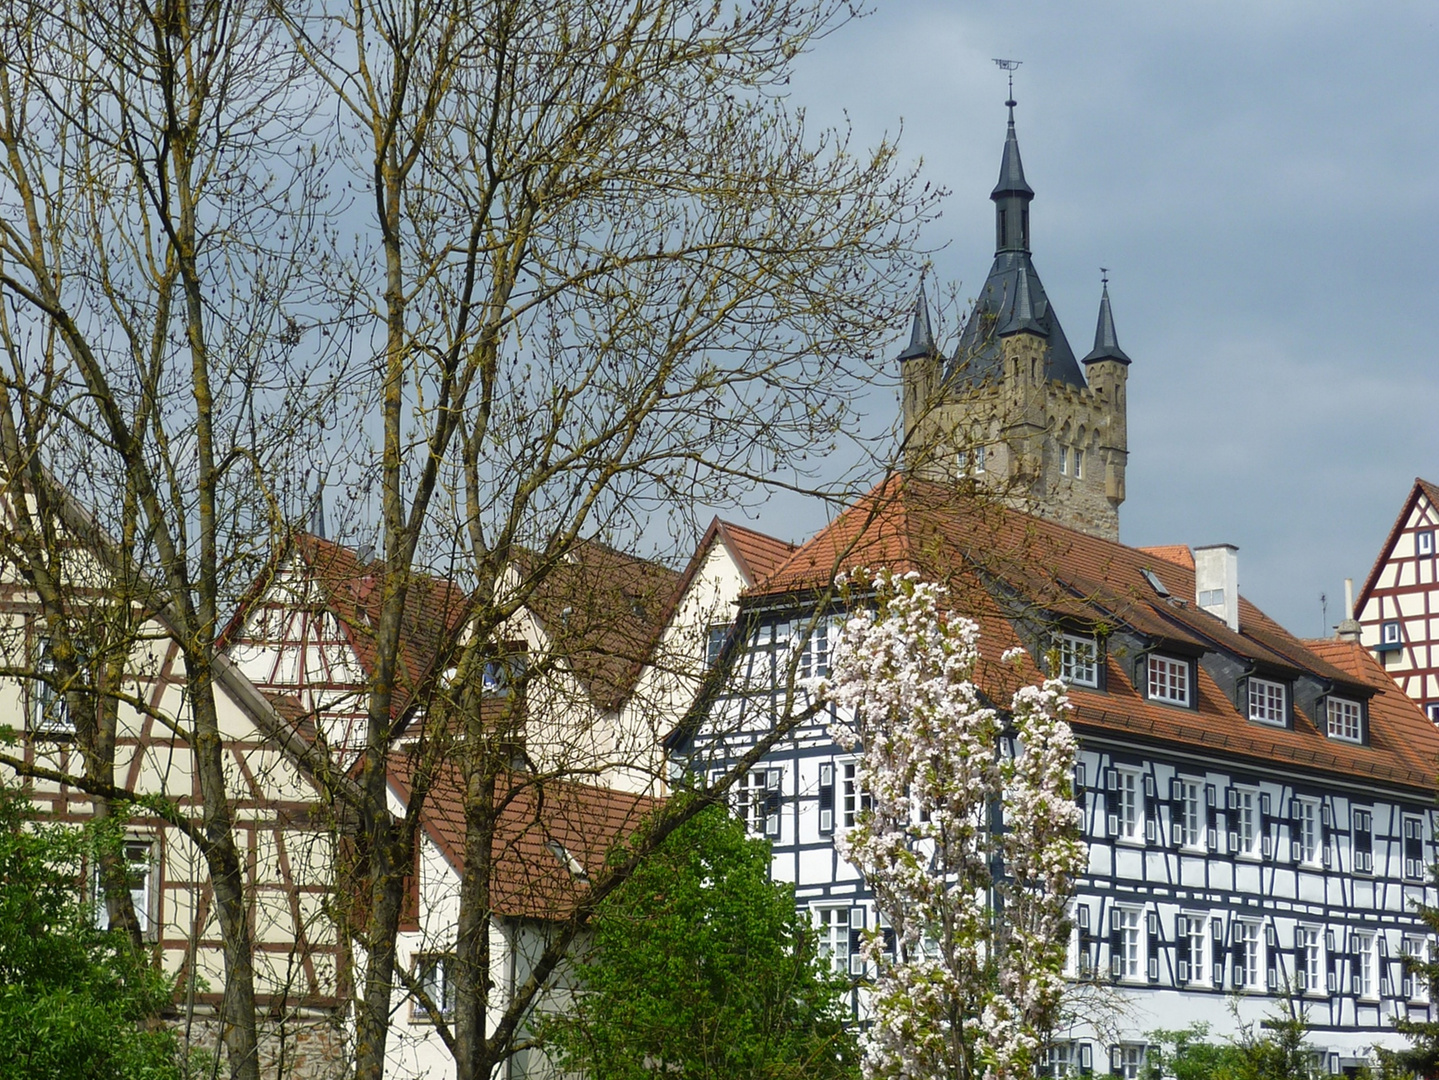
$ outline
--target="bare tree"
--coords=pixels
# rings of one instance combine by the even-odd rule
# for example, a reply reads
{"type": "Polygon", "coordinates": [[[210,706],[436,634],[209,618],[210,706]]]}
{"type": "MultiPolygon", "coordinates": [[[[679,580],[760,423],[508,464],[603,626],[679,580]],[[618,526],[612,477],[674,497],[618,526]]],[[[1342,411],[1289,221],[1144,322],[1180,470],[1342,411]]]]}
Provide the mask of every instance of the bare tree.
{"type": "MultiPolygon", "coordinates": [[[[899,165],[893,144],[852,152],[845,131],[813,131],[783,97],[793,61],[852,15],[843,0],[754,0],[735,9],[651,0],[295,3],[247,0],[109,6],[15,3],[1,54],[0,284],[5,302],[4,457],[19,502],[43,518],[44,468],[100,512],[142,611],[165,609],[182,643],[204,816],[198,826],[224,935],[231,1075],[257,1076],[254,970],[212,697],[219,628],[295,519],[304,476],[332,470],[378,516],[377,602],[358,783],[328,789],[354,826],[361,885],[363,981],[357,993],[355,1075],[380,1080],[397,985],[395,942],[428,786],[446,768],[459,772],[466,822],[453,1045],[460,1077],[488,1077],[513,1051],[529,1012],[597,902],[697,804],[677,800],[601,877],[552,935],[525,982],[503,1000],[489,980],[490,864],[518,730],[534,726],[538,687],[572,670],[576,642],[530,659],[508,714],[484,699],[482,674],[583,544],[597,537],[624,549],[657,544],[667,517],[748,498],[768,484],[797,485],[840,437],[913,276],[909,249],[937,194],[899,165]],[[470,605],[424,671],[404,671],[403,646],[417,575],[429,569],[461,582],[470,605]],[[402,730],[413,782],[404,814],[389,812],[389,780],[402,730]]],[[[577,741],[532,763],[533,784],[608,768],[577,741]]],[[[95,791],[114,766],[96,753],[95,791]]],[[[583,647],[615,650],[612,634],[583,647]]],[[[22,560],[44,570],[37,547],[22,560]]]]}

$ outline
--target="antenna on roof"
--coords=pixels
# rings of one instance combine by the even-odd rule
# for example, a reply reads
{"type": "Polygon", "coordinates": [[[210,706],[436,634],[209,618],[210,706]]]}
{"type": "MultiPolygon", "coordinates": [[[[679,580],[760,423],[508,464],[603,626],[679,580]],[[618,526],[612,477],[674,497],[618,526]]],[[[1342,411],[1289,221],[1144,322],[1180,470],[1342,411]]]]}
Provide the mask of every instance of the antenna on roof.
{"type": "Polygon", "coordinates": [[[1016,104],[1013,93],[1013,72],[1021,65],[1022,61],[994,58],[993,62],[1008,74],[1008,81],[1009,99],[1005,104],[1012,109],[1016,104]]]}

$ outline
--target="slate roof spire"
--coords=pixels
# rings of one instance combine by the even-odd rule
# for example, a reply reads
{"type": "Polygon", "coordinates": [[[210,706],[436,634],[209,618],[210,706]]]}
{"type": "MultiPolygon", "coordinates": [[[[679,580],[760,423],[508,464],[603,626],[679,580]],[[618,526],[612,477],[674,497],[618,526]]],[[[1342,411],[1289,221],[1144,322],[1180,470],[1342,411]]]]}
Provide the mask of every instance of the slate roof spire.
{"type": "Polygon", "coordinates": [[[912,359],[923,358],[938,355],[933,337],[927,303],[924,281],[922,276],[914,310],[910,340],[908,345],[898,358],[902,361],[912,359]]]}
{"type": "Polygon", "coordinates": [[[1035,317],[1029,285],[1029,273],[1022,267],[1017,275],[1017,294],[1010,319],[998,332],[999,336],[1003,337],[1026,331],[1044,337],[1048,337],[1048,331],[1035,317]]]}
{"type": "Polygon", "coordinates": [[[1083,358],[1082,363],[1088,364],[1104,360],[1115,360],[1127,365],[1132,361],[1118,345],[1107,288],[1107,271],[1102,271],[1103,288],[1093,348],[1090,353],[1083,358]]]}

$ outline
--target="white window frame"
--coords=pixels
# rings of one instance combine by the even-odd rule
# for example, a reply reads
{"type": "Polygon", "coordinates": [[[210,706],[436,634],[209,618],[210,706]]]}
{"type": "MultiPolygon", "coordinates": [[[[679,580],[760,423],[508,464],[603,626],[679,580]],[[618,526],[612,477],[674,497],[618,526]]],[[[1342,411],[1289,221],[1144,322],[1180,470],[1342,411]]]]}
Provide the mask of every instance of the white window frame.
{"type": "Polygon", "coordinates": [[[1265,938],[1262,924],[1257,920],[1237,919],[1232,922],[1235,946],[1235,989],[1252,992],[1266,991],[1265,938]]]}
{"type": "Polygon", "coordinates": [[[1326,699],[1327,737],[1349,742],[1363,743],[1363,710],[1360,702],[1344,698],[1331,696],[1326,699]]]}
{"type": "Polygon", "coordinates": [[[1416,551],[1419,556],[1430,556],[1434,554],[1434,532],[1431,528],[1416,531],[1416,551]]]}
{"type": "Polygon", "coordinates": [[[1381,644],[1388,645],[1397,645],[1402,644],[1402,625],[1400,620],[1386,620],[1381,623],[1381,644]]]}
{"type": "Polygon", "coordinates": [[[1097,688],[1099,683],[1099,652],[1097,638],[1061,632],[1058,642],[1060,677],[1070,685],[1097,688]]]}
{"type": "Polygon", "coordinates": [[[1183,916],[1185,921],[1184,936],[1188,944],[1189,952],[1189,977],[1184,985],[1188,987],[1206,987],[1211,985],[1210,958],[1210,920],[1206,915],[1189,914],[1183,916]]]}
{"type": "Polygon", "coordinates": [[[1247,680],[1248,718],[1252,721],[1269,725],[1283,727],[1287,726],[1287,689],[1284,683],[1273,680],[1252,677],[1247,680]]]}
{"type": "Polygon", "coordinates": [[[1298,851],[1298,863],[1308,867],[1318,867],[1322,865],[1323,853],[1322,821],[1320,803],[1315,799],[1296,795],[1295,804],[1299,809],[1299,814],[1291,820],[1291,828],[1296,829],[1298,834],[1294,838],[1298,851]]]}
{"type": "Polygon", "coordinates": [[[1379,999],[1378,986],[1376,952],[1377,935],[1370,931],[1351,931],[1350,953],[1352,965],[1356,959],[1358,964],[1351,973],[1351,989],[1354,995],[1361,1000],[1370,1001],[1379,999]]]}
{"type": "MultiPolygon", "coordinates": [[[[1119,959],[1117,979],[1121,982],[1132,983],[1147,983],[1146,949],[1147,925],[1144,910],[1134,907],[1116,906],[1111,917],[1118,925],[1111,924],[1112,930],[1118,933],[1122,950],[1119,959]]],[[[1111,974],[1115,972],[1114,959],[1111,955],[1111,974]]]]}
{"type": "MultiPolygon", "coordinates": [[[[156,838],[146,836],[130,836],[122,840],[121,851],[125,864],[130,894],[142,940],[156,941],[160,913],[158,909],[158,879],[159,864],[156,838]]],[[[92,870],[92,895],[95,907],[95,925],[102,930],[110,928],[108,910],[101,882],[99,858],[95,858],[92,870]]]]}
{"type": "Polygon", "coordinates": [[[1067,476],[1069,471],[1068,464],[1069,454],[1068,447],[1064,446],[1060,446],[1058,455],[1059,459],[1059,474],[1062,476],[1067,476]]]}
{"type": "MultiPolygon", "coordinates": [[[[832,628],[834,620],[827,615],[817,618],[813,628],[800,647],[797,671],[797,678],[804,679],[828,675],[831,651],[834,637],[832,628]]],[[[806,623],[799,623],[802,628],[806,623]]]]}
{"type": "Polygon", "coordinates": [[[1296,976],[1302,976],[1301,985],[1296,987],[1300,992],[1310,995],[1322,995],[1327,992],[1323,950],[1324,936],[1320,927],[1300,924],[1295,928],[1296,950],[1303,957],[1296,957],[1296,976]]]}
{"type": "Polygon", "coordinates": [[[732,623],[717,622],[708,624],[705,631],[705,647],[704,670],[708,672],[713,670],[719,662],[725,642],[732,628],[732,623]]]}
{"type": "Polygon", "coordinates": [[[1190,661],[1160,654],[1151,654],[1147,657],[1146,670],[1147,696],[1149,700],[1188,707],[1193,697],[1192,685],[1193,679],[1190,661]]]}
{"type": "Polygon", "coordinates": [[[1181,777],[1176,780],[1180,793],[1179,846],[1192,850],[1205,849],[1207,825],[1203,783],[1198,780],[1181,777]]]}
{"type": "Polygon", "coordinates": [[[850,905],[819,904],[812,908],[813,918],[817,939],[817,955],[823,965],[827,963],[833,972],[848,976],[851,966],[851,932],[852,918],[850,905]]]}
{"type": "Polygon", "coordinates": [[[65,739],[73,737],[77,731],[74,719],[70,714],[68,695],[57,686],[56,664],[51,656],[48,637],[37,640],[34,652],[35,676],[30,682],[29,733],[35,737],[65,739]]]}
{"type": "Polygon", "coordinates": [[[740,777],[732,789],[732,802],[736,816],[744,823],[748,834],[758,837],[776,837],[782,812],[783,798],[783,771],[777,768],[758,768],[750,770],[740,777]],[[773,814],[768,813],[768,804],[772,793],[777,795],[781,804],[781,810],[773,814]]]}
{"type": "MultiPolygon", "coordinates": [[[[1421,972],[1410,973],[1406,970],[1402,976],[1405,985],[1409,988],[1403,992],[1404,998],[1411,1003],[1428,1004],[1431,1000],[1428,984],[1421,972]]],[[[1403,957],[1411,958],[1421,963],[1429,963],[1431,951],[1429,938],[1407,936],[1402,940],[1403,957]]]]}
{"type": "Polygon", "coordinates": [[[1116,839],[1141,844],[1145,842],[1145,804],[1142,774],[1140,770],[1117,766],[1114,770],[1115,777],[1114,802],[1115,821],[1117,825],[1116,839]]]}
{"type": "Polygon", "coordinates": [[[1147,1056],[1147,1044],[1137,1043],[1121,1043],[1111,1047],[1111,1074],[1131,1080],[1135,1080],[1143,1074],[1147,1056]]]}
{"type": "MultiPolygon", "coordinates": [[[[453,1018],[455,1007],[455,990],[452,972],[455,956],[447,953],[424,952],[415,954],[412,967],[414,980],[439,1005],[441,1021],[453,1018]]],[[[411,1021],[417,1023],[435,1023],[435,1017],[418,998],[411,996],[411,1021]]]]}
{"type": "Polygon", "coordinates": [[[1039,1075],[1057,1080],[1081,1075],[1082,1064],[1079,1043],[1075,1041],[1058,1041],[1050,1044],[1046,1050],[1046,1060],[1039,1075]]]}
{"type": "Polygon", "coordinates": [[[1073,469],[1072,473],[1073,479],[1078,480],[1083,479],[1084,471],[1084,450],[1078,446],[1073,449],[1073,469]]]}
{"type": "Polygon", "coordinates": [[[1237,837],[1238,847],[1232,854],[1240,857],[1257,859],[1262,857],[1262,842],[1263,828],[1260,793],[1258,789],[1233,785],[1234,803],[1230,812],[1233,816],[1229,830],[1237,837]]]}
{"type": "Polygon", "coordinates": [[[863,786],[859,777],[860,762],[858,758],[849,758],[836,760],[836,825],[839,830],[853,829],[857,823],[859,814],[868,806],[868,792],[863,786]]]}

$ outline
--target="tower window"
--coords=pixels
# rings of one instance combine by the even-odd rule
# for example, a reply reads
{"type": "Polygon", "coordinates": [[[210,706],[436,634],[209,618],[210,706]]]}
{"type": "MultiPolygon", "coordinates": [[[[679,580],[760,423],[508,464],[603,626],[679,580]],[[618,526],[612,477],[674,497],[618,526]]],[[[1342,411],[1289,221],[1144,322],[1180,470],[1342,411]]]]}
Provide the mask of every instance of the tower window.
{"type": "Polygon", "coordinates": [[[997,245],[1001,248],[1006,247],[1006,226],[1007,212],[1003,207],[998,210],[998,236],[997,245]]]}
{"type": "Polygon", "coordinates": [[[1073,475],[1075,479],[1082,479],[1083,475],[1083,463],[1084,453],[1082,449],[1075,447],[1073,454],[1073,475]]]}
{"type": "Polygon", "coordinates": [[[1068,448],[1062,446],[1059,450],[1059,471],[1060,475],[1067,475],[1068,471],[1068,448]]]}

